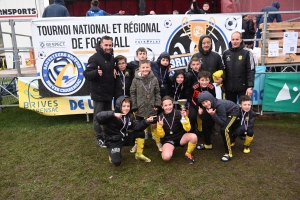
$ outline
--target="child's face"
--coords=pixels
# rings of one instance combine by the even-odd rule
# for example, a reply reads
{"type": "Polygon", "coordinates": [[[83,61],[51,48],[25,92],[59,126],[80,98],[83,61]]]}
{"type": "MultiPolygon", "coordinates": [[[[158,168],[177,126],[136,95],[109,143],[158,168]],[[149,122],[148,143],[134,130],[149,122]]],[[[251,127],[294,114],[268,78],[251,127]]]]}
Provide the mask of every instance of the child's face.
{"type": "Polygon", "coordinates": [[[207,109],[210,109],[211,107],[211,102],[208,100],[203,100],[205,101],[201,102],[202,106],[207,109]]]}
{"type": "Polygon", "coordinates": [[[130,110],[130,103],[128,102],[123,102],[122,105],[121,112],[124,114],[128,114],[130,110]]]}
{"type": "Polygon", "coordinates": [[[166,114],[168,114],[172,112],[173,108],[173,102],[170,100],[164,100],[162,103],[162,108],[166,114]]]}
{"type": "Polygon", "coordinates": [[[201,63],[198,61],[192,61],[191,65],[190,66],[194,71],[198,72],[201,66],[201,63]]]}
{"type": "Polygon", "coordinates": [[[145,64],[141,64],[139,68],[139,72],[140,71],[142,76],[146,76],[150,73],[151,69],[150,64],[148,63],[143,63],[145,64]]]}
{"type": "Polygon", "coordinates": [[[139,51],[137,54],[137,59],[138,57],[139,61],[145,60],[147,57],[147,52],[143,52],[139,51]]]}
{"type": "Polygon", "coordinates": [[[250,111],[251,107],[251,101],[244,101],[239,104],[239,105],[243,111],[248,112],[250,111]]]}
{"type": "Polygon", "coordinates": [[[120,71],[124,71],[125,70],[127,66],[127,62],[123,59],[118,61],[118,66],[117,66],[120,71]]]}
{"type": "Polygon", "coordinates": [[[184,78],[183,74],[179,74],[176,78],[176,83],[180,84],[183,83],[184,79],[184,78]]]}
{"type": "Polygon", "coordinates": [[[169,65],[169,59],[165,58],[162,58],[160,63],[162,64],[160,65],[167,66],[169,65]]]}
{"type": "Polygon", "coordinates": [[[207,87],[210,81],[210,79],[206,77],[200,77],[202,78],[198,79],[198,81],[200,85],[200,87],[204,88],[207,87]]]}

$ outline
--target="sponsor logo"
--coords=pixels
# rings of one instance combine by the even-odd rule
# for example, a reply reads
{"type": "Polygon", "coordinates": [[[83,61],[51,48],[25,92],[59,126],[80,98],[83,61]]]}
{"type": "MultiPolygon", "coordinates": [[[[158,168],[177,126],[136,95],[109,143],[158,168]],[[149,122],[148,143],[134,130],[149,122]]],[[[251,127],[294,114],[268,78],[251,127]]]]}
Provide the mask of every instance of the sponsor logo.
{"type": "Polygon", "coordinates": [[[47,89],[55,94],[60,95],[70,95],[75,93],[81,88],[85,81],[84,76],[84,68],[82,64],[78,58],[71,54],[67,52],[55,52],[47,57],[43,63],[41,75],[41,79],[43,83],[47,89]]]}
{"type": "MultiPolygon", "coordinates": [[[[192,55],[199,50],[194,48],[199,44],[199,38],[194,36],[191,40],[192,35],[196,34],[200,31],[191,29],[187,22],[177,27],[170,36],[166,45],[165,50],[167,52],[171,55],[171,60],[172,68],[187,67],[192,55]]],[[[216,21],[216,24],[212,23],[208,23],[207,27],[204,33],[208,35],[212,38],[212,44],[213,50],[220,54],[228,48],[228,41],[224,33],[220,28],[216,21]]],[[[205,21],[201,20],[192,20],[194,27],[198,27],[198,23],[201,25],[205,21]]]]}
{"type": "Polygon", "coordinates": [[[63,48],[67,47],[65,45],[65,41],[42,41],[44,42],[40,42],[40,48],[63,48]]]}
{"type": "Polygon", "coordinates": [[[159,39],[136,39],[135,42],[135,44],[139,45],[140,44],[160,44],[161,42],[161,40],[159,39]]]}

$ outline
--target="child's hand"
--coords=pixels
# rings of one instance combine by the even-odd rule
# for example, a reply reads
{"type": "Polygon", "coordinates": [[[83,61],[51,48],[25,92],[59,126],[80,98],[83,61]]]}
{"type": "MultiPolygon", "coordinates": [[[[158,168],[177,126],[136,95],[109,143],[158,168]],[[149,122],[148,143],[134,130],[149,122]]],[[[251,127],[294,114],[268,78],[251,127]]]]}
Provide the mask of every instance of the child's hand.
{"type": "Polygon", "coordinates": [[[148,123],[149,123],[153,122],[156,117],[157,116],[152,116],[146,119],[148,123]]]}
{"type": "Polygon", "coordinates": [[[181,110],[181,116],[183,117],[187,116],[187,114],[186,110],[181,110]]]}
{"type": "Polygon", "coordinates": [[[201,115],[203,114],[203,110],[200,106],[198,109],[198,114],[201,115]]]}
{"type": "Polygon", "coordinates": [[[210,115],[214,115],[216,111],[216,108],[215,110],[211,108],[210,109],[206,109],[207,111],[210,115]]]}
{"type": "Polygon", "coordinates": [[[98,72],[99,76],[102,76],[102,69],[101,71],[100,66],[98,66],[98,72]]]}
{"type": "Polygon", "coordinates": [[[163,122],[164,117],[161,118],[159,115],[158,120],[158,124],[161,126],[163,126],[164,123],[163,122]]]}
{"type": "Polygon", "coordinates": [[[125,115],[126,114],[118,113],[114,113],[114,115],[115,117],[121,119],[119,118],[123,118],[121,117],[125,115]]]}

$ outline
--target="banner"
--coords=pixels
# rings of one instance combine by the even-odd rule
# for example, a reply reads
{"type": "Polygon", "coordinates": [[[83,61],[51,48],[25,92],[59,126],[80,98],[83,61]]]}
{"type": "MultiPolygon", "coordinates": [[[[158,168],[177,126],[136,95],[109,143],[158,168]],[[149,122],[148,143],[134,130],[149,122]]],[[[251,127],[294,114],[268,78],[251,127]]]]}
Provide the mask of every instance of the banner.
{"type": "Polygon", "coordinates": [[[300,112],[300,73],[282,73],[284,72],[278,73],[275,72],[266,74],[264,92],[263,107],[261,108],[265,111],[288,112],[300,112]]]}
{"type": "Polygon", "coordinates": [[[19,101],[19,107],[25,109],[32,110],[41,114],[49,116],[62,115],[80,114],[93,113],[93,102],[90,98],[90,96],[70,96],[48,97],[41,97],[39,94],[38,85],[38,81],[36,77],[18,77],[19,101]]]}
{"type": "Polygon", "coordinates": [[[260,105],[262,104],[264,89],[265,76],[266,68],[265,66],[256,66],[255,69],[255,78],[254,82],[253,95],[251,96],[252,100],[252,104],[255,105],[260,105]]]}
{"type": "Polygon", "coordinates": [[[167,51],[171,56],[171,60],[172,68],[184,67],[188,65],[191,56],[198,51],[198,42],[202,34],[207,34],[211,36],[213,41],[213,50],[221,54],[226,48],[227,50],[231,35],[234,31],[240,31],[242,20],[240,15],[235,16],[223,14],[213,15],[164,15],[130,16],[77,17],[51,18],[45,18],[37,19],[32,21],[32,33],[33,43],[37,60],[36,62],[38,78],[41,82],[40,87],[44,87],[53,94],[61,96],[73,95],[81,89],[85,82],[85,79],[83,74],[90,56],[95,53],[95,46],[102,36],[107,35],[111,36],[113,40],[114,55],[123,55],[127,57],[128,62],[135,60],[136,50],[141,46],[146,48],[148,52],[148,60],[155,61],[162,52],[167,51]]]}

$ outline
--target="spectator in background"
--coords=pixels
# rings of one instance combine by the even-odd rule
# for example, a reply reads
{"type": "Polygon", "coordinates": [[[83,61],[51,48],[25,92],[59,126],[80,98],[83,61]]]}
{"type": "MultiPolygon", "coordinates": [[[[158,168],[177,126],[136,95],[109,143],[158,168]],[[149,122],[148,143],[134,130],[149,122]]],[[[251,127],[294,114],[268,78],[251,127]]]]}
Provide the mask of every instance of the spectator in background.
{"type": "MultiPolygon", "coordinates": [[[[197,4],[196,0],[193,0],[193,1],[190,6],[190,9],[184,14],[206,14],[206,12],[204,10],[200,9],[199,8],[197,4]]],[[[209,5],[207,3],[208,7],[207,9],[209,9],[209,5]]],[[[204,8],[204,5],[203,6],[204,8]]]]}
{"type": "Polygon", "coordinates": [[[155,11],[151,10],[149,14],[152,15],[156,15],[155,11]]]}
{"type": "Polygon", "coordinates": [[[178,10],[174,10],[173,13],[173,15],[179,14],[178,10]]]}
{"type": "Polygon", "coordinates": [[[54,0],[54,4],[52,4],[46,7],[42,16],[43,18],[52,17],[68,17],[70,16],[68,11],[66,7],[64,5],[64,0],[54,0]]]}
{"type": "MultiPolygon", "coordinates": [[[[99,6],[99,0],[92,0],[91,3],[91,8],[87,11],[86,16],[94,17],[95,16],[101,16],[112,15],[110,14],[105,11],[100,9],[99,6]]],[[[120,10],[119,13],[114,14],[116,15],[124,15],[125,13],[125,11],[120,10]]]]}
{"type": "Polygon", "coordinates": [[[209,14],[209,3],[208,2],[204,2],[203,7],[204,8],[200,10],[204,13],[201,14],[209,14]]]}
{"type": "MultiPolygon", "coordinates": [[[[253,20],[251,19],[249,19],[249,15],[243,15],[242,28],[245,31],[242,34],[243,41],[245,39],[254,39],[255,32],[253,20]]],[[[253,49],[253,41],[244,41],[246,47],[252,49],[253,49]]]]}
{"type": "MultiPolygon", "coordinates": [[[[267,6],[262,9],[261,12],[270,12],[279,11],[280,5],[280,3],[278,2],[273,2],[272,6],[267,6]]],[[[264,19],[263,14],[261,14],[257,16],[256,25],[258,29],[258,31],[256,33],[256,37],[257,39],[261,38],[261,35],[262,29],[258,28],[260,27],[258,26],[264,22],[264,19]]],[[[282,19],[280,14],[268,14],[267,21],[267,23],[272,22],[276,19],[277,22],[282,22],[282,19]]],[[[258,47],[258,40],[256,43],[256,47],[258,47]]]]}

